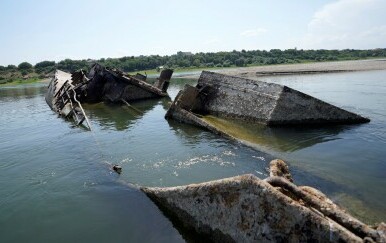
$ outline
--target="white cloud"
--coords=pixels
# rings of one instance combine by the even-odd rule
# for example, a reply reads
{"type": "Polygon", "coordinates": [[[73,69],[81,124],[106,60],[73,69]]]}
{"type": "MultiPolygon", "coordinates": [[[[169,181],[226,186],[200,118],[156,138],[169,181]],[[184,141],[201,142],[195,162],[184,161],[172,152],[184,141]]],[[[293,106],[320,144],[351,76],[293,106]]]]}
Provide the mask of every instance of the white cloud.
{"type": "Polygon", "coordinates": [[[327,49],[360,48],[366,49],[369,48],[386,47],[386,19],[384,14],[386,11],[386,1],[382,0],[340,0],[333,3],[328,4],[314,14],[313,18],[308,25],[307,34],[296,45],[305,48],[323,48],[327,49]]]}
{"type": "Polygon", "coordinates": [[[267,32],[267,29],[263,28],[258,28],[256,29],[252,29],[246,30],[240,33],[241,36],[248,37],[253,37],[263,34],[267,32]]]}

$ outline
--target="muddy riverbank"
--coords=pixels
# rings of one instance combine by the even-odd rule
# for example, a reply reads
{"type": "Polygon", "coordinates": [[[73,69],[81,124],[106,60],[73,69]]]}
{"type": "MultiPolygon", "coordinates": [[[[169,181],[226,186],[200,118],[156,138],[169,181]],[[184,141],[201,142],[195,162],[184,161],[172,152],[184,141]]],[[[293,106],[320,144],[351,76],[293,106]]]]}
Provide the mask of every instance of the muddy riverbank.
{"type": "MultiPolygon", "coordinates": [[[[308,74],[329,73],[348,72],[359,71],[382,70],[386,70],[386,59],[371,59],[367,60],[340,61],[330,62],[306,63],[298,64],[276,65],[257,66],[251,67],[230,68],[224,69],[212,70],[212,71],[224,74],[252,79],[256,79],[262,76],[287,75],[308,74]]],[[[199,78],[200,72],[195,73],[189,73],[185,75],[177,75],[181,78],[199,78]]]]}

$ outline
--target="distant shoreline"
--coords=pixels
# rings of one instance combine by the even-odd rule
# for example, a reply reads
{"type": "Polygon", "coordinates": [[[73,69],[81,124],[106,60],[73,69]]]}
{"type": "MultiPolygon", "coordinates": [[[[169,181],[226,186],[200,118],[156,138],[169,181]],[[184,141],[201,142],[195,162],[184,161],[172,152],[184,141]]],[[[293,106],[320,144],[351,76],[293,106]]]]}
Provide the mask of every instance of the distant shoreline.
{"type": "MultiPolygon", "coordinates": [[[[228,75],[254,79],[264,76],[287,75],[312,74],[346,72],[361,71],[382,70],[386,70],[386,59],[368,59],[364,60],[356,60],[344,61],[324,62],[306,63],[296,64],[272,65],[245,67],[221,69],[217,69],[212,71],[228,75]]],[[[178,78],[186,78],[197,79],[200,75],[200,71],[194,74],[190,73],[185,75],[183,74],[178,75],[178,78]]]]}
{"type": "MultiPolygon", "coordinates": [[[[200,69],[175,71],[175,72],[172,78],[193,79],[198,79],[202,70],[206,70],[233,76],[235,76],[252,79],[257,79],[263,76],[290,75],[313,74],[346,72],[380,70],[386,70],[386,59],[365,59],[361,60],[336,61],[330,62],[317,62],[307,63],[291,64],[269,65],[260,66],[240,67],[218,68],[206,68],[200,69]]],[[[48,78],[41,79],[31,78],[33,79],[21,80],[16,80],[11,82],[0,84],[1,87],[30,84],[40,82],[49,82],[48,78]]],[[[149,74],[150,77],[155,76],[159,73],[154,74],[149,74]]],[[[142,73],[147,71],[137,71],[142,73]]]]}

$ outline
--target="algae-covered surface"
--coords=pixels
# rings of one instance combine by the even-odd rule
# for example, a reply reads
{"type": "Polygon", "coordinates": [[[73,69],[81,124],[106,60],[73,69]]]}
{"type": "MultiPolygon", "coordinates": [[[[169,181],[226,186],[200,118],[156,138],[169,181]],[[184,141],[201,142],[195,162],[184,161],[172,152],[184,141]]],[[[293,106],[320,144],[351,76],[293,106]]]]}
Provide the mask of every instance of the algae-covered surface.
{"type": "MultiPolygon", "coordinates": [[[[163,119],[171,100],[166,98],[131,103],[140,113],[125,106],[103,104],[83,105],[94,131],[90,132],[58,117],[44,102],[45,85],[40,83],[24,86],[0,87],[0,185],[0,242],[71,242],[75,241],[108,242],[182,242],[183,238],[170,222],[146,196],[130,185],[149,186],[173,186],[206,181],[250,173],[264,179],[268,174],[266,169],[270,160],[278,157],[288,162],[296,184],[314,186],[367,222],[386,220],[386,178],[386,138],[384,122],[386,118],[386,90],[385,71],[282,77],[276,77],[268,80],[284,84],[370,118],[371,122],[367,124],[321,128],[270,129],[258,126],[249,130],[248,125],[241,125],[244,131],[240,132],[236,126],[229,126],[262,149],[254,149],[231,141],[194,126],[163,119]],[[109,168],[113,163],[122,166],[122,174],[118,175],[109,168]]],[[[169,91],[172,99],[186,83],[194,85],[197,80],[179,80],[173,79],[169,91]]],[[[221,121],[227,126],[228,121],[221,121]]]]}

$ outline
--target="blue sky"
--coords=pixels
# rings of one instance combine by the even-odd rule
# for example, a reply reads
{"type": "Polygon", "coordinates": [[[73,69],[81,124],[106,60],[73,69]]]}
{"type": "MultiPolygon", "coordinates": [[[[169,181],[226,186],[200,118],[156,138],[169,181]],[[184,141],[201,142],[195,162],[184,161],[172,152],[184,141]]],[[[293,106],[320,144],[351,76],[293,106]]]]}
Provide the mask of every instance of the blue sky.
{"type": "Polygon", "coordinates": [[[236,1],[198,0],[164,0],[160,1],[150,0],[145,1],[113,0],[62,0],[0,0],[0,65],[17,64],[26,60],[32,64],[45,60],[62,60],[66,58],[76,59],[148,55],[152,54],[169,55],[178,51],[205,52],[262,49],[268,50],[276,48],[281,49],[295,48],[302,49],[342,49],[346,48],[365,49],[386,47],[386,0],[292,0],[240,0],[236,1]]]}

